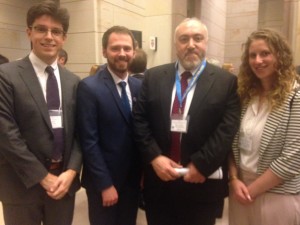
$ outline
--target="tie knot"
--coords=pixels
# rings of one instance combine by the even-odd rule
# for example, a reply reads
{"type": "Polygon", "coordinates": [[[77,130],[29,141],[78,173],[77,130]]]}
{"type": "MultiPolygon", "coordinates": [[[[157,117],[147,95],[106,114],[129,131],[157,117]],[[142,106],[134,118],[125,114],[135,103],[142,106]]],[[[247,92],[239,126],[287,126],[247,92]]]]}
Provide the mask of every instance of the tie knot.
{"type": "Polygon", "coordinates": [[[192,76],[191,72],[187,71],[185,71],[185,72],[181,74],[181,78],[185,80],[187,80],[192,76]]]}
{"type": "Polygon", "coordinates": [[[118,84],[122,89],[126,87],[126,82],[124,81],[119,82],[118,84]]]}
{"type": "Polygon", "coordinates": [[[54,73],[53,74],[54,70],[51,66],[47,66],[45,70],[49,75],[55,74],[54,73]]]}

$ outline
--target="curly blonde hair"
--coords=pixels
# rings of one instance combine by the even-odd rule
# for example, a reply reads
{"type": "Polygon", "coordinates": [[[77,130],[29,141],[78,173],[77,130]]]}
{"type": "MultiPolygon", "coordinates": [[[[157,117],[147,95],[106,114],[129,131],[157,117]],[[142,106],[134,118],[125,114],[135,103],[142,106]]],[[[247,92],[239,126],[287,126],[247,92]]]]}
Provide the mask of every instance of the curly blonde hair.
{"type": "Polygon", "coordinates": [[[283,102],[289,93],[292,91],[294,82],[299,79],[296,73],[295,68],[293,64],[293,58],[291,50],[285,39],[278,33],[272,30],[266,29],[262,29],[252,32],[251,34],[243,45],[243,53],[241,59],[242,63],[241,63],[239,72],[238,77],[238,93],[240,97],[242,104],[246,104],[255,96],[259,96],[262,90],[261,83],[252,70],[249,64],[249,49],[252,42],[256,40],[264,40],[268,46],[272,54],[276,57],[277,61],[276,66],[276,76],[273,84],[272,89],[268,94],[267,97],[270,103],[272,109],[279,107],[283,102]]]}

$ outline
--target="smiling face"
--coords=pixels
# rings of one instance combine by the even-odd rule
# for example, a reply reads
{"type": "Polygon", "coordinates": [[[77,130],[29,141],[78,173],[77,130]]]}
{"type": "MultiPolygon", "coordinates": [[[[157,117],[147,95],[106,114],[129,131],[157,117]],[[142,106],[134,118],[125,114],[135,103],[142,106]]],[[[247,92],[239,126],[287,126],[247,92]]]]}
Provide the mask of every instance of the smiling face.
{"type": "Polygon", "coordinates": [[[194,20],[189,20],[191,21],[184,22],[178,26],[175,32],[175,42],[176,52],[178,59],[183,67],[187,70],[192,70],[199,66],[204,58],[205,58],[207,47],[208,35],[206,27],[198,21],[194,20]]]}
{"type": "Polygon", "coordinates": [[[64,29],[61,23],[55,21],[52,17],[47,15],[42,16],[37,18],[34,22],[30,28],[27,28],[27,34],[32,44],[32,50],[36,55],[36,56],[49,65],[53,63],[57,58],[59,50],[61,49],[64,43],[66,38],[66,34],[60,35],[55,35],[50,32],[50,29],[56,31],[64,29]],[[47,33],[43,33],[41,32],[44,28],[49,29],[47,33]]]}
{"type": "Polygon", "coordinates": [[[128,66],[131,62],[133,58],[135,51],[134,51],[132,38],[127,34],[122,33],[118,33],[112,32],[109,37],[107,46],[103,51],[103,55],[106,59],[107,57],[107,62],[109,67],[116,75],[122,79],[123,79],[127,76],[128,66]]]}
{"type": "Polygon", "coordinates": [[[251,69],[256,76],[262,83],[263,84],[267,84],[269,87],[272,83],[276,75],[277,60],[276,58],[267,44],[265,40],[261,39],[256,39],[251,42],[251,43],[249,47],[249,64],[251,69]]]}

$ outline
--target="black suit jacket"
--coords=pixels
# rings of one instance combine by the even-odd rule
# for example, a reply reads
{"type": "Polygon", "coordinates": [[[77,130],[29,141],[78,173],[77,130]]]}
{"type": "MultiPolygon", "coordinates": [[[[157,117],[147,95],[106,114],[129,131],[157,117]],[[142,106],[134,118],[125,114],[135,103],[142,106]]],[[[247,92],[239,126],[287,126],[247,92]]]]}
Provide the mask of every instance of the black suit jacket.
{"type": "MultiPolygon", "coordinates": [[[[46,102],[36,74],[28,56],[23,59],[0,66],[0,181],[0,200],[4,202],[15,203],[23,203],[35,201],[44,190],[39,183],[47,174],[53,146],[53,136],[50,119],[46,102]]],[[[62,94],[63,121],[65,140],[64,164],[63,170],[72,169],[80,173],[81,163],[81,152],[78,144],[75,138],[75,113],[76,89],[80,78],[59,66],[60,73],[62,94]]],[[[77,175],[68,193],[72,195],[80,188],[79,179],[77,175]]]]}
{"type": "MultiPolygon", "coordinates": [[[[184,167],[189,163],[193,162],[197,169],[206,177],[222,166],[224,175],[222,180],[214,180],[208,179],[202,184],[191,184],[180,180],[183,193],[186,199],[193,201],[213,201],[220,200],[228,194],[227,181],[227,164],[226,159],[234,137],[239,125],[239,100],[236,92],[237,84],[235,76],[217,67],[207,63],[206,67],[198,80],[188,114],[190,117],[188,132],[182,135],[181,148],[181,162],[184,167]]],[[[171,142],[170,121],[170,112],[172,93],[175,81],[175,63],[160,66],[150,69],[146,72],[144,81],[137,105],[134,112],[135,124],[135,136],[146,166],[145,171],[145,191],[149,198],[155,198],[161,194],[163,187],[173,183],[161,181],[154,172],[150,163],[157,156],[161,155],[169,156],[171,142]]]]}

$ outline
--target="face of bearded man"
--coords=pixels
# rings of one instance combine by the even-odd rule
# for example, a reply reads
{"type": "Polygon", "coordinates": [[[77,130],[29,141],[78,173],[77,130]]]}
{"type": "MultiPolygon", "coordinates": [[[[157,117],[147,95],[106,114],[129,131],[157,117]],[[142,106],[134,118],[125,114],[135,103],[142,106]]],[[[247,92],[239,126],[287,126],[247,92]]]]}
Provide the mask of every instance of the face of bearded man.
{"type": "Polygon", "coordinates": [[[127,76],[128,66],[132,60],[134,56],[135,51],[134,50],[132,40],[130,36],[131,35],[120,33],[111,33],[109,37],[107,48],[103,50],[103,54],[106,59],[107,57],[107,62],[108,66],[116,75],[122,79],[123,79],[127,76]]]}
{"type": "Polygon", "coordinates": [[[181,24],[176,30],[175,35],[175,41],[176,53],[179,61],[182,66],[187,70],[191,71],[197,68],[205,57],[207,48],[207,44],[208,36],[206,27],[197,21],[192,20],[181,24]]]}

